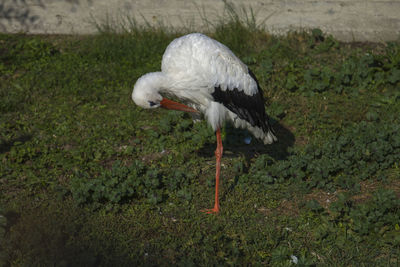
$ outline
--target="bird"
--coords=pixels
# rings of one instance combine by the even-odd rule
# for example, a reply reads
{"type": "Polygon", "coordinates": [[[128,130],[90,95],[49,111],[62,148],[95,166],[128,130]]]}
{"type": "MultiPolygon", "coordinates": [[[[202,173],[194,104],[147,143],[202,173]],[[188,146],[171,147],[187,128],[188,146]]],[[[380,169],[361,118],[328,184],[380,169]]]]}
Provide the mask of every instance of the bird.
{"type": "Polygon", "coordinates": [[[226,121],[231,122],[235,128],[245,128],[265,144],[270,144],[278,140],[270,124],[269,119],[265,111],[263,94],[256,78],[252,71],[225,45],[201,33],[191,33],[175,39],[168,45],[163,55],[161,63],[161,71],[147,73],[137,79],[132,92],[132,99],[137,106],[147,109],[163,108],[187,112],[204,117],[215,132],[217,141],[217,146],[215,152],[216,161],[215,196],[214,207],[211,209],[201,210],[207,213],[220,213],[219,195],[220,169],[223,150],[221,135],[221,129],[226,121]],[[171,100],[172,98],[180,102],[171,100]]]}

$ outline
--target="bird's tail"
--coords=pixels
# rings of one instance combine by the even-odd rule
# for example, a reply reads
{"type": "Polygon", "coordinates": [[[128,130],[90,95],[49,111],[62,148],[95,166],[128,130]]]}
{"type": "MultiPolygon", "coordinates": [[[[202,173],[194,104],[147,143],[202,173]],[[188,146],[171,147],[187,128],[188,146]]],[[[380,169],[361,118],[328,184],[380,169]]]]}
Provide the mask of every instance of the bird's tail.
{"type": "Polygon", "coordinates": [[[264,144],[271,144],[276,141],[277,141],[277,137],[276,137],[274,132],[273,132],[272,128],[265,133],[264,131],[264,136],[262,140],[263,140],[264,144]]]}
{"type": "Polygon", "coordinates": [[[270,144],[271,144],[276,141],[277,141],[277,138],[274,131],[273,130],[267,122],[266,123],[263,127],[253,126],[249,123],[246,120],[245,124],[247,129],[258,139],[262,141],[265,145],[270,144]]]}
{"type": "Polygon", "coordinates": [[[262,126],[263,134],[260,139],[265,143],[263,144],[271,144],[276,141],[278,140],[274,131],[270,124],[268,117],[267,117],[262,126]]]}

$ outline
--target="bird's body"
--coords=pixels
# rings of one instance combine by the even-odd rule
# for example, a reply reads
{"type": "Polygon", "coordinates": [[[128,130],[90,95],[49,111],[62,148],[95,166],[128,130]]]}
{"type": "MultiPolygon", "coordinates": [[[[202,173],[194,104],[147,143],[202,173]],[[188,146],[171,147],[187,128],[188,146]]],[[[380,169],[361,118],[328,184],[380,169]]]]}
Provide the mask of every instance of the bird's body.
{"type": "MultiPolygon", "coordinates": [[[[222,156],[222,144],[219,130],[223,125],[225,121],[231,121],[235,127],[246,128],[257,138],[268,144],[275,142],[276,138],[268,122],[264,107],[264,101],[257,81],[255,77],[244,63],[234,55],[232,51],[224,45],[200,33],[194,33],[183,36],[172,41],[167,48],[163,56],[160,72],[149,73],[139,78],[134,87],[132,98],[136,104],[144,108],[150,108],[163,107],[191,112],[199,112],[205,115],[208,122],[217,133],[217,137],[220,156],[222,156]],[[189,106],[168,100],[163,96],[173,96],[189,106]]],[[[217,165],[217,175],[219,178],[219,169],[217,165]]],[[[216,150],[217,160],[218,166],[218,156],[216,150]]]]}

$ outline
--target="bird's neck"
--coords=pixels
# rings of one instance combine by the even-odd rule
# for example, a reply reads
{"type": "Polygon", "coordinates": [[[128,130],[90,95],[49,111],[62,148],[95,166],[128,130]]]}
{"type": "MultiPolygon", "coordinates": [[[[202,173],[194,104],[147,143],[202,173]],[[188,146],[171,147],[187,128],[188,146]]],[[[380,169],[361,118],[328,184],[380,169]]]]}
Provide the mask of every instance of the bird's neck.
{"type": "Polygon", "coordinates": [[[150,86],[150,88],[151,88],[158,92],[168,92],[172,85],[169,77],[162,72],[154,72],[146,74],[146,79],[150,86]]]}

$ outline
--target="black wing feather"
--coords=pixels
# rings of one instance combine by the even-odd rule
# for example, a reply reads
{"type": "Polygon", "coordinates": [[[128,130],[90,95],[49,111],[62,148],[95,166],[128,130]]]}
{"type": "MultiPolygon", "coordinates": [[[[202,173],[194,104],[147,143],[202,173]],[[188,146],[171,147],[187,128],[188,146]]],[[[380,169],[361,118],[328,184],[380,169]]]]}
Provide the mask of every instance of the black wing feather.
{"type": "Polygon", "coordinates": [[[265,111],[264,104],[264,99],[262,94],[260,90],[259,84],[254,74],[249,70],[249,75],[255,80],[257,85],[258,91],[252,96],[245,94],[243,90],[239,90],[236,88],[223,91],[220,86],[216,87],[212,95],[215,101],[222,104],[232,112],[238,115],[239,118],[249,122],[252,126],[256,126],[262,129],[266,133],[272,130],[268,122],[268,118],[265,111]]]}

